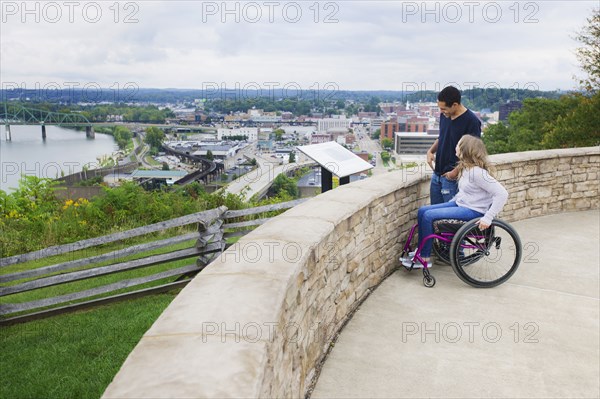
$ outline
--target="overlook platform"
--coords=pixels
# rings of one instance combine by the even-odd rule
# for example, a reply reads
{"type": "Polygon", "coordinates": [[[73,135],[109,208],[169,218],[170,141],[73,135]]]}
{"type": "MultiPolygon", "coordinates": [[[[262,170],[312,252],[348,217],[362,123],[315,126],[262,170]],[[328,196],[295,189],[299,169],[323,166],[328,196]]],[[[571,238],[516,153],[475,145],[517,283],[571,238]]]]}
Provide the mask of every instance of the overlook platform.
{"type": "Polygon", "coordinates": [[[461,282],[448,266],[434,265],[437,284],[432,290],[423,286],[421,273],[398,271],[398,257],[410,227],[415,223],[418,207],[429,202],[429,170],[418,165],[336,188],[302,203],[263,224],[231,246],[201,272],[179,294],[138,343],[104,393],[103,398],[214,398],[383,397],[599,397],[599,260],[600,148],[592,147],[493,155],[497,176],[510,194],[499,218],[515,225],[523,241],[524,257],[520,270],[507,283],[492,289],[475,289],[461,282]]]}
{"type": "Polygon", "coordinates": [[[432,290],[422,286],[422,272],[399,270],[386,279],[358,309],[339,337],[322,370],[312,398],[480,398],[493,397],[516,398],[576,398],[596,397],[600,395],[600,363],[599,330],[600,211],[565,213],[517,221],[512,224],[520,234],[524,251],[520,268],[509,281],[493,289],[475,289],[461,282],[449,266],[439,262],[431,269],[438,282],[432,290]]]}

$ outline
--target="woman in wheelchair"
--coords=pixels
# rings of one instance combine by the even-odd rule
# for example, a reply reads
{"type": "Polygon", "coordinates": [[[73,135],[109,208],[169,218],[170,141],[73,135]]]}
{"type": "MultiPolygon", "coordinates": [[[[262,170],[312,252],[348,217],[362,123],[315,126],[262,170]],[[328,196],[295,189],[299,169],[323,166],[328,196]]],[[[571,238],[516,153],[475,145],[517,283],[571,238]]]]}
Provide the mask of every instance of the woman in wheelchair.
{"type": "MultiPolygon", "coordinates": [[[[448,178],[458,179],[458,193],[448,202],[419,208],[417,217],[418,223],[418,242],[434,233],[434,221],[444,219],[453,219],[467,221],[479,218],[479,229],[484,230],[490,226],[494,218],[507,202],[508,192],[490,173],[490,167],[487,151],[481,139],[470,135],[465,135],[459,141],[456,148],[456,153],[459,160],[457,167],[447,174],[448,178]]],[[[428,239],[423,244],[419,257],[426,263],[426,267],[417,259],[413,259],[414,252],[409,253],[408,257],[400,259],[404,266],[415,268],[431,267],[432,240],[428,239]]]]}

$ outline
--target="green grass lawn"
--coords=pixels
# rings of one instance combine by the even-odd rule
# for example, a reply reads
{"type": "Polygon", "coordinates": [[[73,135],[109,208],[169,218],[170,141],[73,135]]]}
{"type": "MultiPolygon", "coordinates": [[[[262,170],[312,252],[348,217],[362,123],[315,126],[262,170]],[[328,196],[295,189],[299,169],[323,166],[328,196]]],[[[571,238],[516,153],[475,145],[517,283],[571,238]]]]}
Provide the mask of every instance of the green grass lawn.
{"type": "Polygon", "coordinates": [[[128,355],[143,335],[175,296],[176,291],[164,294],[157,294],[85,310],[21,324],[0,328],[0,345],[2,352],[0,359],[0,398],[72,398],[83,399],[100,397],[128,355]]]}
{"type": "MultiPolygon", "coordinates": [[[[0,328],[0,377],[1,381],[0,398],[99,398],[113,378],[128,355],[146,331],[180,291],[175,289],[166,293],[149,295],[145,297],[97,306],[92,308],[0,328]]],[[[186,265],[195,264],[196,257],[146,267],[0,297],[0,304],[19,303],[80,291],[126,279],[139,277],[186,265]]],[[[1,274],[6,275],[14,272],[35,269],[44,266],[105,253],[133,245],[190,232],[190,229],[176,228],[161,233],[135,238],[56,256],[4,267],[1,274]]],[[[194,239],[166,247],[95,264],[88,264],[69,271],[86,269],[191,247],[196,243],[194,239]]],[[[96,298],[149,287],[175,281],[177,276],[97,296],[96,298]]],[[[1,286],[10,286],[40,277],[34,277],[1,284],[1,286]]],[[[234,244],[241,237],[232,237],[227,240],[228,244],[234,244]]]]}
{"type": "MultiPolygon", "coordinates": [[[[142,336],[175,296],[178,290],[174,289],[168,293],[158,294],[99,306],[89,309],[0,328],[0,377],[1,381],[0,398],[99,398],[127,356],[142,336]]],[[[0,303],[18,303],[75,292],[129,278],[134,278],[193,263],[196,258],[191,258],[44,288],[2,297],[0,303]]],[[[122,242],[5,267],[2,274],[31,269],[110,251],[134,244],[169,236],[164,233],[155,238],[141,237],[130,240],[126,245],[122,242]]],[[[195,240],[185,242],[119,259],[123,261],[194,246],[195,240]]],[[[175,281],[176,276],[97,296],[102,297],[175,281]]],[[[114,262],[109,261],[80,267],[76,271],[114,262]]],[[[21,283],[29,279],[1,284],[7,286],[21,283]]],[[[170,234],[185,232],[178,230],[170,234]]]]}
{"type": "MultiPolygon", "coordinates": [[[[145,267],[102,276],[94,277],[83,280],[70,282],[0,297],[0,304],[14,304],[43,299],[71,293],[78,292],[128,279],[141,277],[188,265],[192,265],[197,261],[195,257],[145,267]]],[[[27,270],[76,258],[89,256],[122,248],[122,243],[113,243],[100,250],[96,247],[81,251],[80,256],[75,256],[71,253],[60,255],[51,259],[47,258],[6,267],[2,274],[7,274],[14,271],[27,270]]],[[[138,290],[172,282],[176,280],[178,276],[174,276],[138,285],[109,292],[78,300],[66,302],[48,307],[58,307],[66,305],[138,290]]],[[[120,258],[118,261],[126,261],[176,250],[189,248],[194,245],[195,239],[170,246],[120,258]]],[[[115,260],[96,264],[91,264],[68,271],[82,270],[114,263],[115,260]]],[[[35,277],[2,284],[0,286],[9,286],[36,279],[40,277],[35,277]]],[[[23,315],[32,311],[25,311],[3,316],[1,318],[23,315]]],[[[134,241],[143,242],[143,240],[131,240],[134,241]]],[[[41,310],[46,308],[37,308],[41,310]]]]}

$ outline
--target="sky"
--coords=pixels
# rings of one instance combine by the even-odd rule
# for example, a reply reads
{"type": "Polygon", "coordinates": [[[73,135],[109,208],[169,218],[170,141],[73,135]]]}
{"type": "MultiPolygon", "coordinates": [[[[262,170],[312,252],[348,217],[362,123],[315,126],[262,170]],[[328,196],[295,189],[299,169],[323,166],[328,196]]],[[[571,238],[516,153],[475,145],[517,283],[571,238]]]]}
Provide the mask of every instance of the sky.
{"type": "Polygon", "coordinates": [[[546,90],[569,90],[578,87],[573,76],[585,77],[575,56],[575,50],[580,44],[572,38],[586,23],[598,1],[345,1],[266,1],[0,1],[0,81],[4,90],[22,86],[31,89],[68,88],[74,90],[105,88],[124,90],[132,87],[231,90],[285,88],[295,90],[438,90],[450,83],[464,90],[473,87],[524,88],[546,90]]]}

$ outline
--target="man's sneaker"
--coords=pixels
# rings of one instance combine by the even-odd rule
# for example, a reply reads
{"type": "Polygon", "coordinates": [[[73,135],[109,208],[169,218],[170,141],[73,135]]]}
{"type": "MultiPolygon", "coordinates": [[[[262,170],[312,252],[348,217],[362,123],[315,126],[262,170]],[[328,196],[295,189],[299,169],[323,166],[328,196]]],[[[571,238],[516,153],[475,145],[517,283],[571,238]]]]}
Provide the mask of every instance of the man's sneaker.
{"type": "Polygon", "coordinates": [[[414,251],[409,252],[407,256],[401,257],[399,258],[400,262],[404,264],[405,261],[408,261],[410,264],[411,259],[415,256],[416,252],[416,250],[414,251]]]}
{"type": "MultiPolygon", "coordinates": [[[[413,268],[416,269],[420,269],[424,268],[424,265],[419,261],[415,259],[414,262],[413,268]]],[[[409,259],[405,259],[407,260],[402,261],[403,266],[410,268],[413,262],[413,260],[409,259]]],[[[428,263],[428,268],[431,268],[433,264],[430,259],[430,261],[428,263]]]]}

